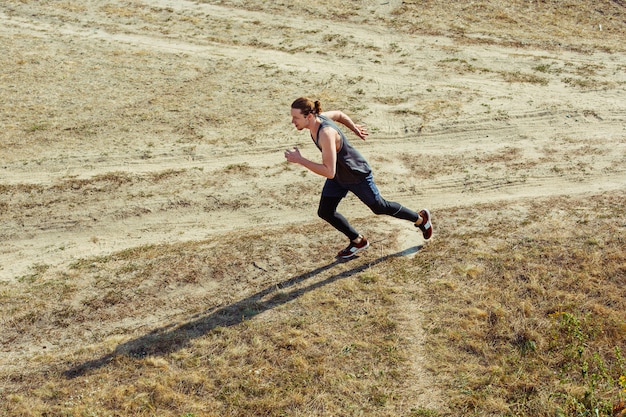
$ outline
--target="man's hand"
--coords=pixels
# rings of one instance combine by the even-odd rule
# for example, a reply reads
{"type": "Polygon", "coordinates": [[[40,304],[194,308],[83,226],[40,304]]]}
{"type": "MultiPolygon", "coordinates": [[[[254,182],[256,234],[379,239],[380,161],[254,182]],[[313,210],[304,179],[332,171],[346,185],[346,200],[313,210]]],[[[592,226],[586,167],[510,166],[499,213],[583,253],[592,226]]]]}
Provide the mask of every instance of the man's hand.
{"type": "Polygon", "coordinates": [[[287,149],[284,154],[287,161],[293,163],[300,163],[302,159],[302,155],[297,147],[293,147],[295,148],[292,150],[287,149]]]}
{"type": "Polygon", "coordinates": [[[368,135],[367,128],[363,125],[355,124],[356,129],[354,132],[358,137],[365,141],[365,140],[368,135]]]}

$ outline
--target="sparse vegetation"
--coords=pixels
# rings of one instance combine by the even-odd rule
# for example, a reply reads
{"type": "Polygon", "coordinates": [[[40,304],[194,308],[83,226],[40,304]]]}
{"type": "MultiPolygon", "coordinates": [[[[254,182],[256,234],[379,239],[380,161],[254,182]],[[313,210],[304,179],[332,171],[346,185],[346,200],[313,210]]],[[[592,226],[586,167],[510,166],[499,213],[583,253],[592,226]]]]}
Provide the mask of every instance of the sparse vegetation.
{"type": "Polygon", "coordinates": [[[454,409],[464,415],[522,415],[545,416],[595,415],[610,416],[614,405],[624,398],[618,382],[626,370],[622,354],[625,344],[624,296],[626,240],[621,236],[624,195],[600,197],[593,205],[570,199],[535,202],[528,207],[528,216],[522,219],[498,220],[489,225],[473,224],[461,234],[454,233],[454,221],[446,225],[451,234],[427,247],[421,262],[434,264],[424,285],[432,309],[428,315],[431,355],[441,360],[439,371],[450,375],[448,385],[454,409]],[[449,262],[434,263],[439,253],[445,253],[449,262]]]}
{"type": "Polygon", "coordinates": [[[538,84],[543,85],[547,85],[548,81],[546,78],[532,74],[526,74],[518,72],[501,72],[503,78],[508,82],[518,82],[538,84]]]}
{"type": "Polygon", "coordinates": [[[623,1],[445,1],[361,2],[236,0],[181,2],[7,0],[0,5],[2,104],[0,206],[0,334],[0,415],[13,417],[86,416],[153,417],[269,416],[477,417],[626,417],[626,207],[623,105],[625,16],[623,1]],[[288,104],[301,93],[321,100],[325,110],[341,109],[369,127],[367,142],[354,141],[374,166],[381,192],[393,200],[432,205],[436,236],[425,245],[413,228],[375,215],[349,196],[340,207],[371,240],[372,248],[347,263],[333,259],[342,236],[314,216],[323,179],[281,157],[284,148],[298,145],[312,159],[317,151],[307,135],[290,130],[288,104]]]}
{"type": "Polygon", "coordinates": [[[623,3],[606,0],[591,2],[581,2],[572,0],[531,2],[520,0],[501,2],[482,0],[471,3],[453,2],[442,0],[429,0],[427,1],[406,1],[394,11],[390,24],[397,28],[413,33],[455,36],[466,43],[474,43],[508,45],[522,47],[538,47],[549,50],[556,49],[567,49],[586,52],[597,50],[615,52],[624,50],[623,38],[626,31],[626,23],[623,19],[623,3]]]}
{"type": "Polygon", "coordinates": [[[626,195],[600,196],[583,200],[567,198],[517,203],[513,206],[482,206],[480,212],[519,210],[519,215],[485,215],[490,224],[467,218],[464,210],[442,212],[438,237],[413,258],[371,254],[345,264],[311,260],[303,248],[293,242],[292,233],[261,231],[248,238],[254,245],[239,245],[237,236],[212,241],[138,248],[77,263],[69,273],[42,266],[25,280],[3,286],[2,319],[6,326],[3,335],[17,347],[35,333],[47,333],[54,346],[42,345],[33,362],[39,365],[22,371],[20,381],[8,382],[13,367],[3,369],[5,401],[2,410],[9,415],[39,415],[47,413],[178,416],[190,412],[196,415],[296,415],[351,414],[357,410],[372,415],[396,415],[405,398],[411,334],[398,318],[405,303],[418,303],[424,317],[418,324],[426,330],[427,369],[448,400],[446,408],[428,409],[414,407],[411,415],[525,415],[541,416],[592,414],[610,416],[611,408],[624,399],[626,307],[624,292],[626,241],[619,225],[626,224],[626,195]],[[121,335],[110,325],[84,333],[76,332],[88,323],[108,324],[130,319],[136,323],[164,323],[159,327],[132,326],[121,335]],[[272,262],[291,263],[294,273],[286,277],[273,274],[272,262]],[[460,234],[454,225],[461,222],[466,226],[460,234]],[[183,288],[186,298],[176,298],[183,288]]]}

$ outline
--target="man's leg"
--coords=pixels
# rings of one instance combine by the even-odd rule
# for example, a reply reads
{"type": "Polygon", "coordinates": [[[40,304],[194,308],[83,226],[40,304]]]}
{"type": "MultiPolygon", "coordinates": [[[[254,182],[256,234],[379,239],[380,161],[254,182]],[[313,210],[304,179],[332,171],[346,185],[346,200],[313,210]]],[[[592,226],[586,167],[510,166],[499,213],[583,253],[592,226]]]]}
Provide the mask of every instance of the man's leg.
{"type": "Polygon", "coordinates": [[[318,216],[330,224],[339,231],[348,237],[352,241],[358,239],[360,235],[350,224],[345,217],[336,211],[337,208],[342,199],[347,195],[348,189],[342,186],[336,181],[332,179],[327,179],[323,188],[318,209],[318,216]]]}
{"type": "Polygon", "coordinates": [[[383,214],[413,222],[419,221],[420,217],[418,213],[407,208],[396,202],[385,200],[381,195],[373,179],[372,174],[364,179],[361,183],[350,186],[350,190],[377,215],[383,214]]]}
{"type": "Polygon", "coordinates": [[[414,226],[419,228],[422,232],[424,239],[429,239],[432,235],[433,230],[432,226],[430,213],[428,209],[424,209],[417,213],[405,207],[398,203],[385,200],[380,194],[373,180],[373,176],[369,175],[365,180],[360,183],[350,187],[350,190],[376,214],[383,214],[406,220],[413,222],[414,226]]]}
{"type": "Polygon", "coordinates": [[[342,199],[341,197],[327,197],[322,195],[318,209],[318,216],[330,224],[339,231],[348,237],[352,241],[356,239],[361,235],[351,226],[345,217],[336,211],[337,206],[342,199]]]}

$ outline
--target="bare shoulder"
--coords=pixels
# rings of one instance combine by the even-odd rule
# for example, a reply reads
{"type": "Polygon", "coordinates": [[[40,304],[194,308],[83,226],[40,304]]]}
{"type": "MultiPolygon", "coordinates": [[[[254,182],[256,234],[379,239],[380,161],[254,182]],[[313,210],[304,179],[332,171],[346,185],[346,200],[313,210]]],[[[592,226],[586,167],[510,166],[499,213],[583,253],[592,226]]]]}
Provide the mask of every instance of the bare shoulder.
{"type": "Polygon", "coordinates": [[[327,111],[320,113],[324,116],[325,116],[334,121],[338,121],[341,120],[343,113],[342,111],[336,110],[330,110],[332,111],[327,111]]]}
{"type": "Polygon", "coordinates": [[[329,138],[333,138],[336,136],[337,132],[333,127],[327,125],[320,129],[319,134],[320,139],[325,137],[329,138]]]}

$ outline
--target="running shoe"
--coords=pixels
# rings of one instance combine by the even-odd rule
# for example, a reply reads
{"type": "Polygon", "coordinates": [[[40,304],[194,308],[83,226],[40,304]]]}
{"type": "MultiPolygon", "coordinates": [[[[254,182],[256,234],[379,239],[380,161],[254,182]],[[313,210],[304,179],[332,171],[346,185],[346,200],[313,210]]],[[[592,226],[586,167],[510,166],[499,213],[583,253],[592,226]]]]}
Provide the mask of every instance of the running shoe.
{"type": "Polygon", "coordinates": [[[368,241],[364,236],[358,244],[351,242],[346,248],[339,251],[337,257],[341,258],[346,259],[352,258],[354,256],[358,253],[368,248],[370,243],[368,241]]]}
{"type": "Polygon", "coordinates": [[[415,224],[415,227],[417,227],[421,230],[423,234],[423,238],[427,240],[432,236],[433,229],[431,221],[431,217],[430,213],[428,209],[422,209],[419,213],[422,219],[422,224],[415,224]]]}

